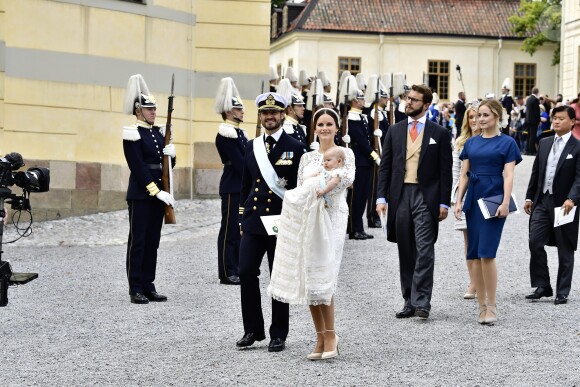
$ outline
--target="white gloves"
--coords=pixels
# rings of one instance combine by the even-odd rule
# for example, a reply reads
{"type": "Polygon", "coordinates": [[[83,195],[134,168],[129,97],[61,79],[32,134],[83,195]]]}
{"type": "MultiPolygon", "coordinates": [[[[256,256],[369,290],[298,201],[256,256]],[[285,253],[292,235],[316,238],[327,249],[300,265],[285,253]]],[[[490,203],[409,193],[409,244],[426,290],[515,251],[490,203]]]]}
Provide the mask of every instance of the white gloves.
{"type": "Polygon", "coordinates": [[[380,129],[376,129],[373,133],[375,137],[376,136],[380,138],[381,136],[382,138],[382,131],[380,129]]]}
{"type": "Polygon", "coordinates": [[[348,134],[342,137],[342,141],[346,144],[349,144],[351,141],[350,137],[348,134]]]}
{"type": "Polygon", "coordinates": [[[310,144],[310,149],[314,151],[319,149],[320,145],[318,142],[314,141],[310,144]]]}
{"type": "Polygon", "coordinates": [[[174,207],[175,203],[175,200],[173,196],[169,193],[165,191],[161,190],[156,196],[159,200],[163,201],[166,205],[170,205],[170,206],[174,207]]]}
{"type": "Polygon", "coordinates": [[[380,167],[380,161],[381,161],[380,157],[374,160],[378,167],[379,165],[380,167]]]}
{"type": "Polygon", "coordinates": [[[169,144],[163,148],[163,154],[172,158],[175,158],[176,156],[176,152],[174,144],[169,144]]]}

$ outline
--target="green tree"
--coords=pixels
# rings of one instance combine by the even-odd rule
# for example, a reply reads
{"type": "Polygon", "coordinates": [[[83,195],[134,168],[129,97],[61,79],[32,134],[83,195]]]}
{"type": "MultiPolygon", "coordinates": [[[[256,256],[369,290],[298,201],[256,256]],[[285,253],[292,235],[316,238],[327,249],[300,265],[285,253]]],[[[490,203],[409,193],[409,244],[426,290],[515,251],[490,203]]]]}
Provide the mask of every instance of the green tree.
{"type": "Polygon", "coordinates": [[[557,47],[554,52],[552,60],[552,65],[556,65],[560,63],[560,33],[562,12],[561,7],[562,0],[522,0],[517,14],[510,16],[508,20],[512,25],[512,29],[519,37],[525,37],[520,50],[533,55],[537,49],[547,42],[552,42],[557,43],[557,47]]]}

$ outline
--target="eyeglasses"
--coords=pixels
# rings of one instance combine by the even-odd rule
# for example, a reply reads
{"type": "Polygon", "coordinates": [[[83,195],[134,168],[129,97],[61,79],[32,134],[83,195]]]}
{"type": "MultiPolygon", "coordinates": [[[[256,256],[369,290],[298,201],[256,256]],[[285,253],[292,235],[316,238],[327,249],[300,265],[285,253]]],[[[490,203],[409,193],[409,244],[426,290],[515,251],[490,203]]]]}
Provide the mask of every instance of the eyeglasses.
{"type": "Polygon", "coordinates": [[[412,103],[422,102],[422,100],[420,99],[415,98],[408,96],[407,95],[406,100],[412,103]]]}

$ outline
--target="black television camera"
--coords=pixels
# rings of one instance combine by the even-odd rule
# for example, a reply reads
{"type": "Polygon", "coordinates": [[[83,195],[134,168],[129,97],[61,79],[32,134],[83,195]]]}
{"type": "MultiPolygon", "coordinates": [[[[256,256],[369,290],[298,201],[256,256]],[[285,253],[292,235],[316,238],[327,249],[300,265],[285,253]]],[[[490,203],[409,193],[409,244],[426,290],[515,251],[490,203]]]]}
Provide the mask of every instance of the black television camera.
{"type": "MultiPolygon", "coordinates": [[[[17,285],[25,284],[38,277],[38,273],[13,273],[9,263],[2,260],[2,241],[4,229],[4,220],[7,215],[4,210],[5,204],[11,204],[11,210],[31,212],[29,196],[31,192],[45,192],[49,191],[50,177],[49,169],[36,167],[30,168],[26,171],[16,171],[25,165],[22,157],[19,153],[13,152],[0,159],[0,217],[2,220],[0,222],[0,307],[6,306],[8,302],[8,298],[7,294],[9,285],[17,285]],[[23,192],[21,196],[13,193],[10,187],[14,185],[21,187],[23,192]]],[[[28,236],[30,233],[30,227],[32,223],[32,217],[31,215],[29,225],[21,236],[28,236]]]]}

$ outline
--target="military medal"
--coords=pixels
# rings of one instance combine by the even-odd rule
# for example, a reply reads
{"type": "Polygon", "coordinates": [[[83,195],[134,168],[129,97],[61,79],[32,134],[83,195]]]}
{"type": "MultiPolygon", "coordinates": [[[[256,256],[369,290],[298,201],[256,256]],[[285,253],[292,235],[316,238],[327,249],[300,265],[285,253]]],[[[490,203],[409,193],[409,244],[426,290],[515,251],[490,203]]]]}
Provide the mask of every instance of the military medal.
{"type": "Polygon", "coordinates": [[[276,181],[276,185],[281,188],[284,188],[287,184],[288,182],[283,176],[276,181]]]}

